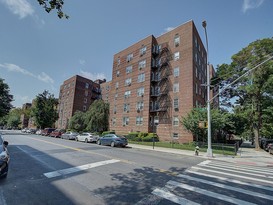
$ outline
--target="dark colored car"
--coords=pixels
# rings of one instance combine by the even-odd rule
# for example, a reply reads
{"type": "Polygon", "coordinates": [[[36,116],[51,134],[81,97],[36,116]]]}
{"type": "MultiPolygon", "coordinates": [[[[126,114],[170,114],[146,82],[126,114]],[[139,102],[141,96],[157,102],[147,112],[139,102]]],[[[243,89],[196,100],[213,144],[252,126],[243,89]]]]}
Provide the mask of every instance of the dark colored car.
{"type": "Polygon", "coordinates": [[[268,145],[272,143],[273,143],[273,139],[267,139],[264,143],[264,147],[262,148],[266,151],[270,151],[268,149],[268,145]]]}
{"type": "Polygon", "coordinates": [[[8,174],[9,164],[10,157],[9,156],[8,149],[7,151],[8,142],[3,140],[2,136],[0,134],[0,177],[6,178],[8,174]]]}
{"type": "Polygon", "coordinates": [[[65,130],[61,129],[57,129],[52,132],[50,134],[51,137],[60,138],[63,133],[65,133],[65,130]]]}
{"type": "Polygon", "coordinates": [[[101,137],[97,140],[97,144],[102,145],[109,145],[113,147],[118,146],[126,147],[124,146],[128,145],[128,141],[127,140],[124,136],[120,136],[115,134],[107,134],[101,137]]]}
{"type": "Polygon", "coordinates": [[[56,129],[54,128],[44,128],[46,129],[42,130],[41,135],[45,136],[49,136],[51,132],[52,132],[56,129]]]}

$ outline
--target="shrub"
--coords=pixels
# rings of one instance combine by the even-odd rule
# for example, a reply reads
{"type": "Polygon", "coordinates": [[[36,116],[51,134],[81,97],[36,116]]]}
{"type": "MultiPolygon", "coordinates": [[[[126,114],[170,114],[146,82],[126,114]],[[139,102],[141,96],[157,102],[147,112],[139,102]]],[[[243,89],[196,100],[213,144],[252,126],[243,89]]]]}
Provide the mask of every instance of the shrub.
{"type": "Polygon", "coordinates": [[[102,137],[103,136],[107,134],[115,134],[115,131],[105,131],[102,133],[102,137]]]}

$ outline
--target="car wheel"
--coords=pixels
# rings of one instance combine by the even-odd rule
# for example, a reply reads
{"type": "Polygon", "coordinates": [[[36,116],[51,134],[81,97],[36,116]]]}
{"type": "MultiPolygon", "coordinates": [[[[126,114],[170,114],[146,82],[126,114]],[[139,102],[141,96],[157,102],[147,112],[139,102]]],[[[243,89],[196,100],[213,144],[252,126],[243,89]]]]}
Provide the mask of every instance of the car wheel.
{"type": "Polygon", "coordinates": [[[101,141],[99,139],[97,142],[98,145],[101,145],[101,141]]]}
{"type": "Polygon", "coordinates": [[[111,147],[115,147],[115,143],[113,142],[111,142],[111,147]]]}
{"type": "Polygon", "coordinates": [[[88,143],[88,139],[86,137],[85,142],[86,143],[88,143]]]}

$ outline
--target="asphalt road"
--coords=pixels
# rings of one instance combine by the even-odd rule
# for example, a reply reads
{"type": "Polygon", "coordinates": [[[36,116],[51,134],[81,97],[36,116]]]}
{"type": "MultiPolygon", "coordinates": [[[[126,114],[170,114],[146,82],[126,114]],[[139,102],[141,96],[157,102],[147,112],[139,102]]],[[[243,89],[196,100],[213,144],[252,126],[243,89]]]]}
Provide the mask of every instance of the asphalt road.
{"type": "MultiPolygon", "coordinates": [[[[8,147],[11,158],[9,173],[7,179],[0,179],[0,205],[47,205],[52,205],[59,204],[68,205],[72,204],[89,205],[114,204],[112,205],[133,204],[149,204],[144,201],[157,201],[151,199],[151,193],[158,187],[164,187],[170,181],[174,180],[179,173],[183,173],[188,168],[196,165],[205,160],[200,158],[173,154],[153,152],[151,151],[130,148],[130,144],[127,148],[114,148],[106,146],[100,146],[96,144],[91,144],[35,135],[27,135],[19,133],[6,133],[2,136],[10,143],[8,147]]],[[[156,204],[173,204],[169,201],[161,201],[156,204]]]]}

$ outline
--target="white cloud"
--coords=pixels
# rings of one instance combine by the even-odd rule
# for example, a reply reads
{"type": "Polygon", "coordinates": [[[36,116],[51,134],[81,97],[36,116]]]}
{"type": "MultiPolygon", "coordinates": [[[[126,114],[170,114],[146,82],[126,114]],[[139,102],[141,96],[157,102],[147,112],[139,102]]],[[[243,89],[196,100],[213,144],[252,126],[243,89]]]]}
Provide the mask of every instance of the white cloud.
{"type": "Polygon", "coordinates": [[[26,17],[27,16],[32,16],[34,12],[34,10],[32,6],[28,1],[29,0],[0,0],[0,2],[1,2],[7,6],[10,11],[14,14],[19,16],[20,19],[22,19],[26,17]]]}
{"type": "Polygon", "coordinates": [[[85,65],[86,63],[86,61],[82,59],[80,59],[79,62],[81,65],[85,65]]]}
{"type": "Polygon", "coordinates": [[[46,83],[53,84],[54,82],[54,81],[50,76],[43,72],[40,74],[36,75],[32,73],[27,70],[20,67],[14,64],[4,63],[5,64],[0,64],[0,69],[1,67],[6,69],[10,72],[14,72],[21,73],[21,74],[33,77],[41,81],[46,83]]]}
{"type": "Polygon", "coordinates": [[[34,98],[32,98],[28,96],[14,95],[14,100],[13,105],[16,107],[21,107],[23,104],[27,103],[31,103],[33,99],[34,98]]]}
{"type": "Polygon", "coordinates": [[[106,79],[106,78],[105,74],[101,73],[91,73],[81,70],[80,72],[81,76],[85,77],[94,81],[94,80],[101,79],[101,80],[106,79]]]}
{"type": "Polygon", "coordinates": [[[261,6],[264,1],[265,0],[244,0],[243,4],[242,9],[244,13],[248,11],[246,10],[252,9],[259,8],[257,7],[261,6]]]}

